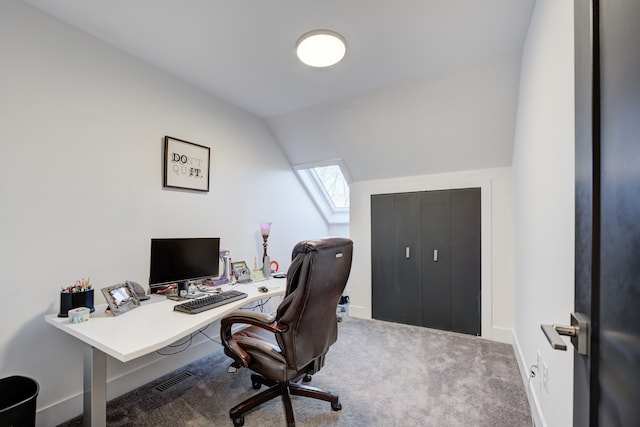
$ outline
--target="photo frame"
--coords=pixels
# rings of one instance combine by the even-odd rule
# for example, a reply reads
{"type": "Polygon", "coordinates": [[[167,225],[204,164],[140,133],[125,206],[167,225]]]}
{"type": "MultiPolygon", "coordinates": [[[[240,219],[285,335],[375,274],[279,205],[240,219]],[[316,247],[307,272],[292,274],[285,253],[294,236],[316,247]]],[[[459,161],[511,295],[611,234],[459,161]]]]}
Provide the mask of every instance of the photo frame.
{"type": "Polygon", "coordinates": [[[165,188],[173,188],[209,192],[210,161],[210,148],[204,146],[168,136],[165,136],[164,148],[163,179],[163,184],[165,188]]]}
{"type": "Polygon", "coordinates": [[[231,267],[236,277],[237,283],[246,283],[252,281],[251,276],[251,272],[248,267],[245,261],[239,261],[237,262],[232,262],[231,267]]]}
{"type": "Polygon", "coordinates": [[[119,284],[100,289],[101,290],[112,314],[116,316],[124,313],[136,308],[141,304],[134,289],[130,282],[125,282],[119,284]]]}

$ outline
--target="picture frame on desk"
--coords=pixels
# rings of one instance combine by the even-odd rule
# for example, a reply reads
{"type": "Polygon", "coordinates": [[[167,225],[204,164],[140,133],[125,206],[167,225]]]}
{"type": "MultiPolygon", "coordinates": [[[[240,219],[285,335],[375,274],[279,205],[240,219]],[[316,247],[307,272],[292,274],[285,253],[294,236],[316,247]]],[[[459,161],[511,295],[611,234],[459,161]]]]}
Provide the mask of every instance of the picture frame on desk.
{"type": "Polygon", "coordinates": [[[245,261],[240,261],[236,262],[232,262],[231,267],[235,275],[236,279],[238,283],[246,283],[252,281],[251,276],[251,272],[248,267],[245,261]]]}
{"type": "Polygon", "coordinates": [[[202,145],[196,144],[176,138],[165,136],[164,147],[163,178],[163,187],[168,188],[183,189],[206,192],[209,192],[210,168],[210,148],[202,145]]]}
{"type": "Polygon", "coordinates": [[[140,302],[134,289],[130,282],[124,282],[119,284],[103,288],[101,290],[109,307],[109,311],[115,316],[119,315],[134,309],[140,305],[140,302]]]}

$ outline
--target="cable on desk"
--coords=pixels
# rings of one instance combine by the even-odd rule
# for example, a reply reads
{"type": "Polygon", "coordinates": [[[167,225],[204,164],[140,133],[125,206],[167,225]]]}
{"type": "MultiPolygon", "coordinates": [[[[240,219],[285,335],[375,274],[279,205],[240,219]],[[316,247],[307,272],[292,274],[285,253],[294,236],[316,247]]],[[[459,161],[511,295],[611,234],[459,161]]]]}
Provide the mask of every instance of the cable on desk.
{"type": "Polygon", "coordinates": [[[237,286],[241,284],[242,283],[237,282],[235,283],[228,283],[221,285],[216,286],[212,285],[199,284],[195,285],[197,290],[202,292],[210,294],[212,293],[214,294],[223,292],[222,291],[222,286],[227,286],[228,288],[224,290],[232,290],[236,288],[237,286]]]}
{"type": "Polygon", "coordinates": [[[253,306],[247,307],[242,307],[238,309],[241,310],[250,310],[254,311],[254,310],[259,308],[260,312],[264,313],[264,309],[266,305],[267,304],[268,304],[272,297],[268,297],[265,301],[265,299],[261,299],[259,303],[253,306]]]}

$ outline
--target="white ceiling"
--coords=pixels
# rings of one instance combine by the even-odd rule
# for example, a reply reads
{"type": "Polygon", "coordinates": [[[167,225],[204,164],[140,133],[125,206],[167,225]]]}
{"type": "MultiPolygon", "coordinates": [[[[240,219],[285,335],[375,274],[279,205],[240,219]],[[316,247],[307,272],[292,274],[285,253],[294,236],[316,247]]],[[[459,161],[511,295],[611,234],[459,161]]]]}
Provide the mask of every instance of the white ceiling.
{"type": "Polygon", "coordinates": [[[23,0],[68,24],[199,87],[267,121],[292,164],[343,157],[355,180],[508,165],[510,161],[519,74],[519,60],[535,0],[105,0],[23,0]],[[311,69],[295,58],[295,42],[304,32],[326,27],[342,34],[347,41],[347,54],[342,62],[326,69],[311,69]],[[493,159],[456,161],[470,145],[487,143],[487,150],[499,150],[493,159]],[[418,151],[429,158],[429,164],[399,156],[384,171],[379,166],[389,161],[389,144],[402,153],[418,151]],[[491,141],[493,131],[502,139],[509,133],[509,143],[491,141]],[[461,108],[434,108],[455,100],[461,108]],[[450,128],[480,126],[465,134],[450,128]],[[389,124],[379,124],[381,117],[398,116],[389,124]],[[461,113],[476,117],[469,126],[461,113]],[[486,110],[496,110],[494,117],[482,117],[486,110]]]}

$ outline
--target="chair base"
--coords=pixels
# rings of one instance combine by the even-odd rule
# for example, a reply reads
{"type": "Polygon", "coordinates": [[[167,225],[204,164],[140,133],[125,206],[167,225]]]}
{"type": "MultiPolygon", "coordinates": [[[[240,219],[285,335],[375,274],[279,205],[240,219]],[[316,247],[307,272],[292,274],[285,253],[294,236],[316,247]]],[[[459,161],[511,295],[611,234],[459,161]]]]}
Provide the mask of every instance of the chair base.
{"type": "MultiPolygon", "coordinates": [[[[270,388],[247,399],[234,407],[230,411],[230,416],[235,427],[244,426],[244,415],[251,410],[260,405],[278,396],[282,396],[286,419],[288,427],[294,427],[295,425],[293,410],[290,396],[295,395],[313,398],[329,402],[333,411],[338,411],[342,409],[338,396],[332,393],[310,386],[301,384],[300,381],[303,377],[298,378],[295,380],[282,383],[278,383],[267,379],[259,375],[253,374],[251,376],[253,389],[259,389],[263,384],[270,388]]],[[[304,375],[304,381],[308,382],[312,378],[308,375],[304,375]]]]}

